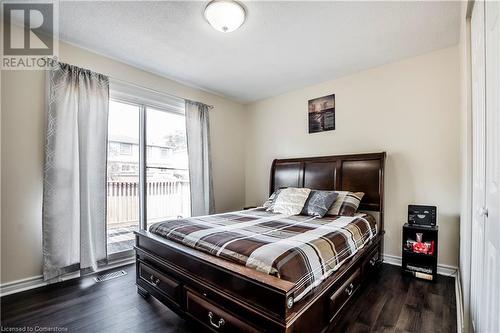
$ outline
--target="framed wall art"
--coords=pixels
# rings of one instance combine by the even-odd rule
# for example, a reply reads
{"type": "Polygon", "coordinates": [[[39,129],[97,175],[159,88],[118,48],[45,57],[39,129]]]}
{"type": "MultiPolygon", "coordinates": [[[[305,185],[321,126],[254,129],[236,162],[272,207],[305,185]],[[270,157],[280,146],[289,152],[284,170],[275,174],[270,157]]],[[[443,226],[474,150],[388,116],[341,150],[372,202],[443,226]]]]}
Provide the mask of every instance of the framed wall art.
{"type": "Polygon", "coordinates": [[[335,93],[330,95],[321,97],[313,99],[308,101],[308,109],[309,129],[309,133],[313,133],[326,131],[335,130],[335,93]]]}

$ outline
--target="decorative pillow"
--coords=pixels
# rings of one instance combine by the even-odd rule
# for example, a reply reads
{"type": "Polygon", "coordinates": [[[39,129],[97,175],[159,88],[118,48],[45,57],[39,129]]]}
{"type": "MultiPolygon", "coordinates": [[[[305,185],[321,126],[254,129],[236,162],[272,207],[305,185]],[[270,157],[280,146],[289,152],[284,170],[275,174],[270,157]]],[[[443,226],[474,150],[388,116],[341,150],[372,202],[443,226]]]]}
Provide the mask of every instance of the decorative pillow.
{"type": "Polygon", "coordinates": [[[326,191],[312,190],[305,204],[301,214],[311,216],[324,217],[338,196],[338,194],[334,191],[326,191]]]}
{"type": "Polygon", "coordinates": [[[336,191],[338,193],[338,197],[331,207],[328,212],[329,215],[334,215],[353,216],[357,210],[364,195],[364,193],[362,192],[337,191],[336,191]]]}
{"type": "Polygon", "coordinates": [[[305,188],[293,188],[289,187],[281,190],[275,202],[274,206],[272,210],[273,213],[278,213],[290,215],[296,215],[300,214],[309,195],[312,190],[305,188]]]}
{"type": "Polygon", "coordinates": [[[264,202],[263,207],[267,209],[268,211],[272,211],[272,209],[280,192],[281,192],[282,188],[280,188],[272,193],[270,197],[264,202]]]}

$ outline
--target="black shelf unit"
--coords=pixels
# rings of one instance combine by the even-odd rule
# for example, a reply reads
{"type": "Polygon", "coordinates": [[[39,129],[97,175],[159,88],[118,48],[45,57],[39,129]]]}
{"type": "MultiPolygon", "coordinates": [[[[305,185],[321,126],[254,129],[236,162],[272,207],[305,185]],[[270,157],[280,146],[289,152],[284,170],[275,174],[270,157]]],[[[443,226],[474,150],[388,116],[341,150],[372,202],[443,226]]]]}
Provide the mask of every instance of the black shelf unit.
{"type": "Polygon", "coordinates": [[[415,224],[410,224],[406,223],[403,227],[402,248],[402,269],[404,273],[417,277],[429,280],[435,280],[437,275],[438,242],[438,226],[422,226],[415,224]],[[427,243],[434,243],[432,254],[420,253],[414,252],[412,248],[408,245],[408,240],[411,244],[416,241],[416,233],[422,233],[422,242],[427,243]]]}

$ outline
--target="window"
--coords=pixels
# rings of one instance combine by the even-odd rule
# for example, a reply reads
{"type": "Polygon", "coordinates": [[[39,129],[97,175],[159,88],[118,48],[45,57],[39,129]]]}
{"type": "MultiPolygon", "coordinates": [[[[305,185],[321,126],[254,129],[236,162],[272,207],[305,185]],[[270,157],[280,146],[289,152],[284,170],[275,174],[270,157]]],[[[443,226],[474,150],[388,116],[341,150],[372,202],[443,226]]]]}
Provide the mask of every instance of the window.
{"type": "Polygon", "coordinates": [[[174,218],[190,216],[190,193],[186,134],[184,108],[185,101],[138,88],[111,82],[110,88],[111,96],[109,112],[108,137],[107,207],[108,257],[113,258],[132,254],[134,239],[133,231],[142,228],[146,228],[148,223],[174,218]]]}
{"type": "Polygon", "coordinates": [[[132,145],[127,143],[120,143],[120,154],[125,155],[131,155],[132,153],[132,145]]]}
{"type": "Polygon", "coordinates": [[[147,108],[146,113],[146,142],[148,146],[153,146],[153,156],[146,161],[147,177],[147,222],[152,223],[169,218],[186,217],[190,216],[190,201],[187,146],[185,123],[185,118],[184,114],[168,112],[154,108],[147,108]],[[168,154],[171,149],[172,155],[168,154]]]}
{"type": "Polygon", "coordinates": [[[107,250],[109,255],[131,250],[134,242],[133,231],[138,229],[139,223],[139,198],[138,194],[139,178],[139,130],[140,110],[139,106],[111,100],[109,106],[108,129],[107,185],[107,250]],[[136,142],[134,146],[127,142],[136,142]],[[131,170],[130,166],[138,167],[131,170]]]}

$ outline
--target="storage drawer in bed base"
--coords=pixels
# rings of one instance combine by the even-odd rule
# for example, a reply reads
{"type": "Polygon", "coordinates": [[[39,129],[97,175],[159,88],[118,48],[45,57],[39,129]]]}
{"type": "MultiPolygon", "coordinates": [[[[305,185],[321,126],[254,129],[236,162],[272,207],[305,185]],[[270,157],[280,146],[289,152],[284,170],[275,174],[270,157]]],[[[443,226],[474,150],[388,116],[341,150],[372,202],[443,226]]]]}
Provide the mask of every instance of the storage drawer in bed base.
{"type": "Polygon", "coordinates": [[[156,269],[140,260],[138,260],[137,265],[137,276],[138,280],[142,282],[148,286],[148,289],[152,289],[162,294],[173,302],[177,305],[180,305],[181,299],[181,291],[182,291],[180,282],[171,276],[167,275],[162,271],[156,269]]]}
{"type": "Polygon", "coordinates": [[[247,322],[243,319],[239,318],[229,311],[220,307],[212,302],[203,295],[198,293],[190,288],[186,288],[186,314],[201,323],[206,327],[217,332],[234,332],[249,333],[264,332],[265,330],[261,328],[257,328],[251,323],[247,322]]]}

